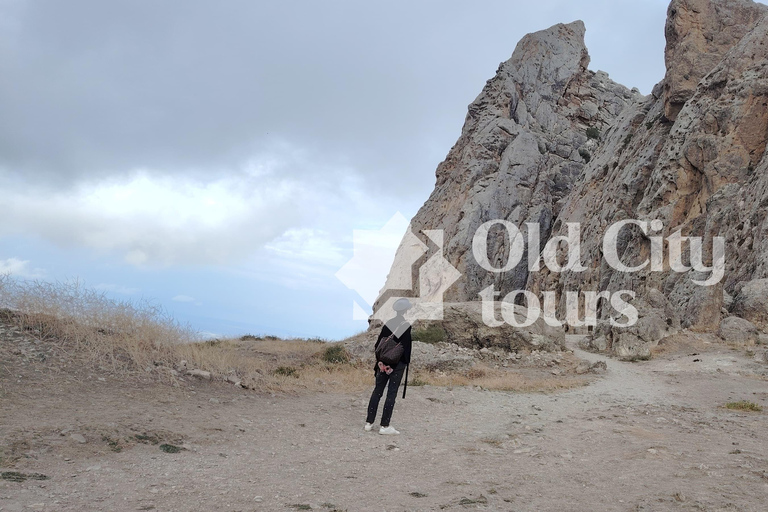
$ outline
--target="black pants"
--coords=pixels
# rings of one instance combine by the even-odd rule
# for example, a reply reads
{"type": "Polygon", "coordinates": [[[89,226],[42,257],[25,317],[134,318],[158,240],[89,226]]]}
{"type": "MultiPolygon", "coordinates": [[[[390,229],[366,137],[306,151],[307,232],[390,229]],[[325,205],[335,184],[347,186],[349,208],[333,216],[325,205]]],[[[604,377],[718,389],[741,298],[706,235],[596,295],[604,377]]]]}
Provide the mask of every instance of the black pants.
{"type": "Polygon", "coordinates": [[[381,421],[381,426],[385,427],[389,426],[397,395],[398,388],[400,384],[406,364],[400,364],[388,375],[380,370],[376,372],[375,386],[369,402],[366,423],[374,423],[378,408],[379,402],[384,393],[384,389],[388,384],[387,395],[383,409],[381,421]]]}

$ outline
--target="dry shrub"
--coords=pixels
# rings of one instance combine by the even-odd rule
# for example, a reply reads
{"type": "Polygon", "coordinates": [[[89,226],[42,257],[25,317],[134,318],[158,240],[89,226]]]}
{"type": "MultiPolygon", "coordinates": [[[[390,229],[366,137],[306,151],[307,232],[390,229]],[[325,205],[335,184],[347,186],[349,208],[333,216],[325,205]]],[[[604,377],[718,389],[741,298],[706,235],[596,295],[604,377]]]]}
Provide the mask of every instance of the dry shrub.
{"type": "Polygon", "coordinates": [[[756,412],[762,412],[762,407],[756,403],[744,400],[734,402],[729,402],[725,404],[725,408],[733,410],[747,411],[756,412]]]}
{"type": "Polygon", "coordinates": [[[350,363],[350,356],[343,344],[339,343],[334,343],[325,348],[323,352],[322,357],[323,361],[330,363],[350,363]]]}
{"type": "Polygon", "coordinates": [[[0,306],[16,325],[44,340],[51,341],[75,350],[100,364],[109,363],[114,370],[128,370],[146,367],[155,364],[169,363],[175,359],[175,347],[198,339],[197,334],[188,326],[180,324],[159,306],[148,301],[130,302],[110,299],[103,293],[86,288],[80,281],[53,282],[17,280],[5,275],[0,277],[0,306]]]}
{"type": "Polygon", "coordinates": [[[471,380],[476,380],[482,378],[486,376],[486,370],[482,367],[478,365],[475,365],[466,372],[466,377],[471,380]]]}

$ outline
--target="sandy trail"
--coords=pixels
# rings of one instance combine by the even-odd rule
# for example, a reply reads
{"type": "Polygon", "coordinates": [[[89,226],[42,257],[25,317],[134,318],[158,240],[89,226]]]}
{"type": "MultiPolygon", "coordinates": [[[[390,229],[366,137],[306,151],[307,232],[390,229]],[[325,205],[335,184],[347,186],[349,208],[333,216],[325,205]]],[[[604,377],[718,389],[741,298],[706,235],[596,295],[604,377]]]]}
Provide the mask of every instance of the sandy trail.
{"type": "Polygon", "coordinates": [[[50,480],[18,482],[0,480],[0,511],[47,510],[275,511],[291,510],[408,511],[483,509],[525,511],[764,510],[768,489],[768,428],[765,413],[734,412],[720,407],[729,400],[747,399],[768,407],[768,386],[761,367],[737,351],[713,345],[699,354],[677,353],[647,362],[624,363],[578,350],[576,337],[567,342],[581,358],[606,361],[609,370],[590,386],[553,394],[493,392],[467,388],[412,387],[396,406],[392,422],[403,435],[386,437],[361,429],[369,392],[292,397],[261,396],[222,384],[198,385],[194,391],[161,387],[131,388],[107,377],[37,377],[33,384],[6,382],[0,433],[5,444],[26,439],[26,457],[16,463],[15,471],[45,473],[50,480]],[[176,454],[163,453],[153,444],[134,444],[115,454],[105,440],[145,432],[176,438],[188,449],[176,454]],[[70,433],[81,433],[88,442],[79,444],[70,433]]]}
{"type": "Polygon", "coordinates": [[[571,391],[568,395],[574,400],[584,399],[588,403],[609,403],[670,404],[671,400],[668,394],[668,389],[659,379],[649,379],[647,367],[629,363],[623,362],[597,354],[592,353],[579,349],[578,342],[586,336],[572,335],[566,335],[566,346],[573,351],[575,355],[592,363],[603,360],[607,366],[607,371],[603,378],[588,387],[571,391]]]}

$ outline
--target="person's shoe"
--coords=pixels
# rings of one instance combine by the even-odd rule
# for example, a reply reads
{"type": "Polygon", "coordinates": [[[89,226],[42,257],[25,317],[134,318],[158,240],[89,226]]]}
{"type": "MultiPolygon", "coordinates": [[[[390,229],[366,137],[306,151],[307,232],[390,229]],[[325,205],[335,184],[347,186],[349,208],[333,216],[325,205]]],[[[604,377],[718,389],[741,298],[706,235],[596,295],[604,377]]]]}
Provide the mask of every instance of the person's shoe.
{"type": "Polygon", "coordinates": [[[379,434],[386,435],[397,435],[401,433],[395,429],[395,428],[391,426],[386,426],[388,427],[381,427],[379,431],[379,434]]]}
{"type": "Polygon", "coordinates": [[[366,432],[370,432],[372,429],[373,425],[370,423],[366,423],[364,427],[364,429],[366,432]]]}

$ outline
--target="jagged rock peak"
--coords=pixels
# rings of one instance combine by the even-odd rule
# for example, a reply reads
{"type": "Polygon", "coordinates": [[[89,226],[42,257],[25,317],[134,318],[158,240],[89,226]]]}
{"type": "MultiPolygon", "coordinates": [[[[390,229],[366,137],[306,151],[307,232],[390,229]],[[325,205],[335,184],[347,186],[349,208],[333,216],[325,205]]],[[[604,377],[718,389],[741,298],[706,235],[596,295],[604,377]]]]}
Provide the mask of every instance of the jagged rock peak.
{"type": "MultiPolygon", "coordinates": [[[[490,220],[503,219],[517,225],[538,224],[544,238],[548,237],[560,206],[599,144],[600,134],[606,131],[626,109],[644,99],[642,95],[610,80],[606,73],[588,70],[589,57],[584,41],[585,28],[583,22],[577,21],[529,34],[520,41],[510,59],[503,63],[469,107],[461,135],[437,170],[435,189],[411,222],[412,233],[428,245],[426,230],[444,230],[444,256],[463,276],[444,296],[445,301],[462,302],[476,300],[480,291],[491,284],[511,289],[524,287],[529,273],[525,267],[503,274],[491,274],[476,264],[471,251],[473,236],[479,226],[490,220]]],[[[426,297],[430,291],[420,289],[422,278],[411,254],[411,239],[407,236],[399,248],[385,287],[374,307],[375,312],[384,311],[389,291],[402,289],[401,276],[411,276],[413,296],[426,297]]],[[[506,258],[508,248],[503,237],[495,237],[488,245],[489,260],[497,262],[506,258]]],[[[431,285],[439,281],[424,278],[431,285]]]]}
{"type": "Polygon", "coordinates": [[[720,324],[731,315],[741,315],[759,329],[768,329],[765,295],[768,276],[768,7],[748,0],[672,0],[666,29],[666,77],[647,98],[611,81],[605,73],[589,71],[582,22],[560,25],[526,36],[471,105],[460,137],[438,169],[435,189],[411,222],[412,233],[427,246],[429,230],[442,230],[442,257],[462,274],[455,282],[440,275],[421,274],[422,264],[431,254],[411,256],[412,236],[404,238],[375,311],[403,291],[426,304],[436,298],[459,303],[476,301],[491,284],[502,296],[513,291],[555,292],[559,318],[567,312],[567,291],[634,292],[639,322],[626,329],[611,324],[611,307],[598,307],[593,348],[628,357],[646,357],[658,341],[682,328],[728,332],[733,320],[720,324]],[[660,269],[647,266],[655,247],[647,234],[639,229],[625,229],[616,240],[616,254],[633,272],[607,265],[602,241],[608,226],[627,219],[661,222],[659,238],[691,237],[688,269],[672,263],[671,249],[660,269]],[[576,273],[543,267],[528,271],[527,250],[539,250],[554,237],[562,241],[573,223],[580,223],[580,260],[586,268],[576,273]],[[502,228],[485,234],[486,244],[477,255],[472,248],[475,234],[484,222],[502,219],[539,239],[539,244],[515,248],[520,262],[512,268],[505,266],[514,247],[502,228]],[[726,254],[717,274],[703,263],[715,261],[715,240],[726,254]],[[700,240],[698,266],[692,257],[693,238],[700,240]],[[496,270],[479,264],[478,254],[496,270]],[[715,278],[705,286],[700,285],[709,276],[715,278]]]}
{"type": "Polygon", "coordinates": [[[665,30],[666,42],[665,54],[666,72],[664,83],[664,113],[667,120],[674,121],[685,102],[692,97],[698,84],[747,33],[751,31],[768,12],[768,6],[748,0],[672,0],[668,8],[665,30]]]}
{"type": "Polygon", "coordinates": [[[586,70],[590,59],[584,40],[586,30],[583,22],[578,20],[568,24],[557,24],[547,29],[528,34],[521,39],[509,60],[502,65],[502,70],[515,75],[520,86],[524,88],[538,88],[544,84],[562,92],[570,79],[575,75],[586,70]]]}

